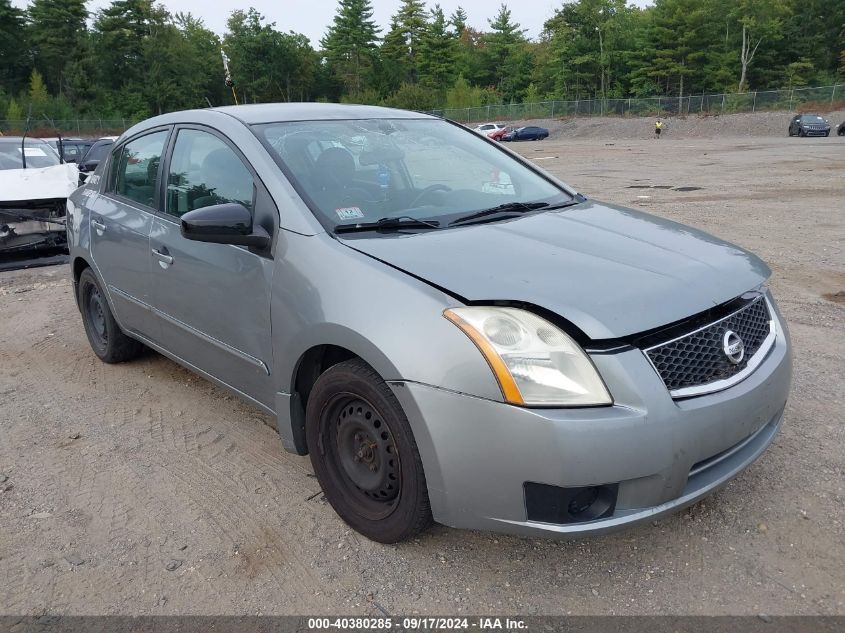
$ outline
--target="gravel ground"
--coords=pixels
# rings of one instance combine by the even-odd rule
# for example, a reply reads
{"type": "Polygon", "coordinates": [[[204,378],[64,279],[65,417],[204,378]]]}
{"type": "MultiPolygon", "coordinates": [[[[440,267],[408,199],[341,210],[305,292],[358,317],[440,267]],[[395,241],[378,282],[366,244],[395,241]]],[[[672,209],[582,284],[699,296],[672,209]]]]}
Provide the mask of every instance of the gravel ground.
{"type": "Polygon", "coordinates": [[[0,518],[0,614],[133,614],[382,613],[667,614],[845,614],[845,521],[843,400],[845,345],[845,238],[843,162],[845,139],[731,138],[677,140],[670,124],[668,138],[658,141],[568,139],[513,146],[594,198],[634,206],[704,229],[758,252],[774,269],[772,285],[791,328],[795,349],[795,383],[781,434],[762,458],[722,491],[676,516],[607,536],[563,541],[531,540],[436,527],[415,541],[391,547],[372,543],[349,531],[322,499],[307,458],[285,454],[268,417],[155,353],[128,364],[108,367],[95,359],[87,344],[64,266],[0,273],[0,518]]]}
{"type": "MultiPolygon", "coordinates": [[[[757,113],[700,116],[696,115],[663,117],[663,137],[677,139],[711,138],[758,137],[786,136],[789,123],[795,112],[759,112],[757,113]]],[[[597,139],[626,140],[649,139],[654,136],[655,117],[579,117],[566,119],[537,119],[516,123],[520,125],[537,125],[548,128],[551,140],[576,139],[597,139]]],[[[832,126],[832,135],[836,135],[836,125],[845,122],[845,110],[822,114],[832,126]]]]}

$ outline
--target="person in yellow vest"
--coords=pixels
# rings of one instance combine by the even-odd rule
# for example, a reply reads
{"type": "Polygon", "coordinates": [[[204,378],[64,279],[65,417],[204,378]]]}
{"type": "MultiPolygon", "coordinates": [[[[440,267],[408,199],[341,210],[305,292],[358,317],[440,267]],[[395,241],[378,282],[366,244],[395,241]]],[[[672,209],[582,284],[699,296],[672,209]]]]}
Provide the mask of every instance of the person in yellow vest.
{"type": "Polygon", "coordinates": [[[662,129],[662,121],[658,118],[655,124],[655,138],[658,139],[660,138],[662,129]]]}

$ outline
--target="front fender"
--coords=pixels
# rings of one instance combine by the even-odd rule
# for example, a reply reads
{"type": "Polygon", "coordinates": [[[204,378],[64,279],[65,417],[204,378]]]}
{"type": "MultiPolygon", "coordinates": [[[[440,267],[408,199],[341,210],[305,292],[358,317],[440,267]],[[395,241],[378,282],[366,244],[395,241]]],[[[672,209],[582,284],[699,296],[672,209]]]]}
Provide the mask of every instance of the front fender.
{"type": "Polygon", "coordinates": [[[317,345],[333,345],[348,350],[370,364],[384,380],[421,383],[493,400],[502,401],[501,391],[486,361],[470,339],[441,314],[447,308],[463,305],[458,299],[386,264],[352,249],[324,233],[308,237],[286,231],[281,241],[274,276],[271,308],[275,371],[277,378],[277,412],[283,440],[291,422],[290,412],[297,367],[304,354],[317,345]]]}

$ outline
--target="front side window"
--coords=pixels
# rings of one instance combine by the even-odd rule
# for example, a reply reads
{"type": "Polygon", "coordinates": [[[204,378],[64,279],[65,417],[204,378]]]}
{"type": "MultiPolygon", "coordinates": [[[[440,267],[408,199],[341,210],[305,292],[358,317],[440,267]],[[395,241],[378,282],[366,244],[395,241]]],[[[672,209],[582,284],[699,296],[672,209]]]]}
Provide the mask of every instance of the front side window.
{"type": "Polygon", "coordinates": [[[112,189],[115,194],[144,206],[155,207],[155,197],[158,169],[168,134],[167,130],[146,135],[127,142],[117,153],[112,182],[112,189]]]}
{"type": "Polygon", "coordinates": [[[423,220],[435,220],[441,225],[474,212],[505,204],[544,203],[554,204],[570,200],[569,194],[475,134],[442,120],[432,119],[371,119],[286,122],[258,125],[254,128],[289,171],[315,214],[327,228],[351,222],[365,222],[400,216],[423,220]]]}
{"type": "Polygon", "coordinates": [[[252,211],[255,186],[252,175],[232,148],[215,135],[200,130],[184,129],[178,132],[168,173],[166,213],[178,217],[191,210],[223,203],[238,203],[252,211]]]}

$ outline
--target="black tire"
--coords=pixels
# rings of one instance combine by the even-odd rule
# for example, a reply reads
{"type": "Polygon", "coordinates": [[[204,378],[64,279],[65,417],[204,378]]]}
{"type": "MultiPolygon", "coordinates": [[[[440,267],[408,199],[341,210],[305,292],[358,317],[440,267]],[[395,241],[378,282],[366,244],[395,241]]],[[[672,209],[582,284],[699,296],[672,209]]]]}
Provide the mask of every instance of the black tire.
{"type": "Polygon", "coordinates": [[[79,305],[87,337],[93,351],[105,363],[119,363],[134,359],[143,351],[143,345],[139,342],[126,336],[121,330],[114,318],[105,295],[98,280],[90,268],[86,268],[80,276],[78,284],[78,293],[79,305]]]}
{"type": "Polygon", "coordinates": [[[353,359],[333,366],[319,377],[309,395],[306,410],[306,440],[315,474],[327,499],[339,516],[351,527],[371,540],[383,543],[394,543],[408,539],[428,527],[433,522],[423,468],[408,420],[390,388],[372,368],[360,359],[353,359]]]}
{"type": "Polygon", "coordinates": [[[793,137],[794,136],[791,126],[788,130],[788,135],[789,137],[793,137]]]}

